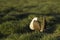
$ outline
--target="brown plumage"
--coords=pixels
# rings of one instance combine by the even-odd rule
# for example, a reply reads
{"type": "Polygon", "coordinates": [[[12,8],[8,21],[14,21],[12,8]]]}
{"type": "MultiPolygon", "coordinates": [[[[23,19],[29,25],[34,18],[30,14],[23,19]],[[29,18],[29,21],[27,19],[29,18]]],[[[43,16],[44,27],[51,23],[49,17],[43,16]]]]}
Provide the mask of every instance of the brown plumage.
{"type": "Polygon", "coordinates": [[[39,22],[38,21],[34,21],[33,24],[34,29],[38,31],[40,31],[41,27],[39,22]]]}

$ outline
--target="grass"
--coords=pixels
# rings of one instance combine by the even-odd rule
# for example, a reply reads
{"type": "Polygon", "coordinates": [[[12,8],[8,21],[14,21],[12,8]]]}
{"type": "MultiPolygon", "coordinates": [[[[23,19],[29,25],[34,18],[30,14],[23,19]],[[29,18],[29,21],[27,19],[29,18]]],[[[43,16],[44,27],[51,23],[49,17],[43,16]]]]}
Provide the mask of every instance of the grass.
{"type": "MultiPolygon", "coordinates": [[[[39,32],[32,31],[29,29],[29,24],[30,22],[33,17],[37,16],[41,18],[41,16],[38,15],[30,15],[27,17],[26,18],[20,19],[19,20],[15,20],[15,21],[14,20],[13,21],[11,20],[11,21],[6,21],[1,24],[0,24],[0,31],[2,34],[6,35],[6,37],[4,35],[3,37],[2,40],[4,39],[4,40],[57,40],[60,37],[60,32],[59,31],[60,31],[60,23],[58,23],[58,19],[56,20],[55,18],[57,17],[54,17],[54,16],[48,16],[48,17],[46,17],[46,20],[48,24],[45,26],[50,29],[48,29],[45,32],[41,33],[39,32]],[[55,22],[57,22],[55,23],[55,22]],[[50,27],[52,27],[50,28],[50,27]],[[7,35],[9,35],[7,36],[7,35]],[[55,21],[54,21],[55,20],[55,21]],[[53,30],[52,29],[53,29],[53,30]],[[52,30],[52,31],[51,31],[52,30]],[[58,37],[58,38],[57,38],[58,37]]],[[[40,20],[41,20],[41,19],[40,20]]]]}
{"type": "Polygon", "coordinates": [[[60,16],[56,16],[59,15],[60,15],[60,0],[17,0],[19,1],[15,0],[0,0],[0,40],[60,40],[60,16]],[[42,32],[33,31],[29,29],[29,25],[31,21],[35,16],[36,18],[36,15],[39,19],[39,21],[42,21],[41,17],[42,19],[42,16],[46,16],[46,30],[45,28],[44,32],[40,33],[42,32]]]}

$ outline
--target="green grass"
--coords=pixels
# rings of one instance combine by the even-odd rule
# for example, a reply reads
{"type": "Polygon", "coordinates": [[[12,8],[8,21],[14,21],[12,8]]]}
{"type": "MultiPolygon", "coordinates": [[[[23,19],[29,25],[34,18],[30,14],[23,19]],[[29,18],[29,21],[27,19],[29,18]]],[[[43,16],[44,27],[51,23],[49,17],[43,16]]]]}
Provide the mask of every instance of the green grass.
{"type": "Polygon", "coordinates": [[[56,16],[55,14],[60,14],[60,0],[17,0],[19,1],[15,0],[0,0],[0,40],[60,40],[60,16],[56,16]],[[32,19],[37,16],[39,19],[40,22],[42,19],[41,20],[42,16],[43,16],[46,15],[46,28],[47,28],[49,29],[45,29],[45,31],[41,33],[42,32],[32,31],[29,29],[29,25],[32,19]],[[46,14],[52,14],[50,16],[46,14]]]}
{"type": "Polygon", "coordinates": [[[39,32],[31,31],[29,28],[29,24],[33,17],[34,18],[36,16],[38,16],[40,18],[39,21],[41,21],[41,17],[42,16],[36,15],[30,15],[27,17],[22,19],[16,20],[17,19],[13,20],[6,21],[1,24],[0,25],[0,33],[1,31],[2,35],[4,35],[2,38],[2,40],[57,40],[58,38],[56,37],[60,36],[60,23],[58,23],[59,21],[60,16],[59,18],[57,18],[53,16],[47,16],[46,19],[47,23],[48,23],[46,27],[49,28],[51,27],[51,29],[49,29],[45,32],[41,33],[39,32]],[[55,21],[54,22],[54,20],[55,20],[55,21]],[[56,22],[56,23],[55,24],[55,22],[56,22]],[[50,31],[51,30],[53,31],[50,31]]]}

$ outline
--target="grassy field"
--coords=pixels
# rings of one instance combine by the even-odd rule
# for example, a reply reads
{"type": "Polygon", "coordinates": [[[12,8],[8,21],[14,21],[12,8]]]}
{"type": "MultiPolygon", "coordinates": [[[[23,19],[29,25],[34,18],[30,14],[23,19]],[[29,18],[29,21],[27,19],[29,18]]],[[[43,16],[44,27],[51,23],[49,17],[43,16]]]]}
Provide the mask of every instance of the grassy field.
{"type": "Polygon", "coordinates": [[[0,0],[0,40],[60,40],[60,0],[0,0]],[[42,32],[36,32],[29,29],[29,25],[31,21],[36,15],[39,19],[39,21],[41,21],[42,16],[46,16],[46,28],[47,28],[49,29],[45,29],[44,32],[40,33],[42,32]]]}

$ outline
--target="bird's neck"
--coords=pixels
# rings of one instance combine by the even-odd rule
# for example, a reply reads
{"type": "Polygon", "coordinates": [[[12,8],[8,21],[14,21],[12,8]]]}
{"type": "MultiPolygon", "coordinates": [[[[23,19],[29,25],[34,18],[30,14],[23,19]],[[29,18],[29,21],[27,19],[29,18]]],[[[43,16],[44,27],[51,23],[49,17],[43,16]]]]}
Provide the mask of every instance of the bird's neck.
{"type": "Polygon", "coordinates": [[[32,20],[32,24],[34,21],[35,20],[32,20]]]}

